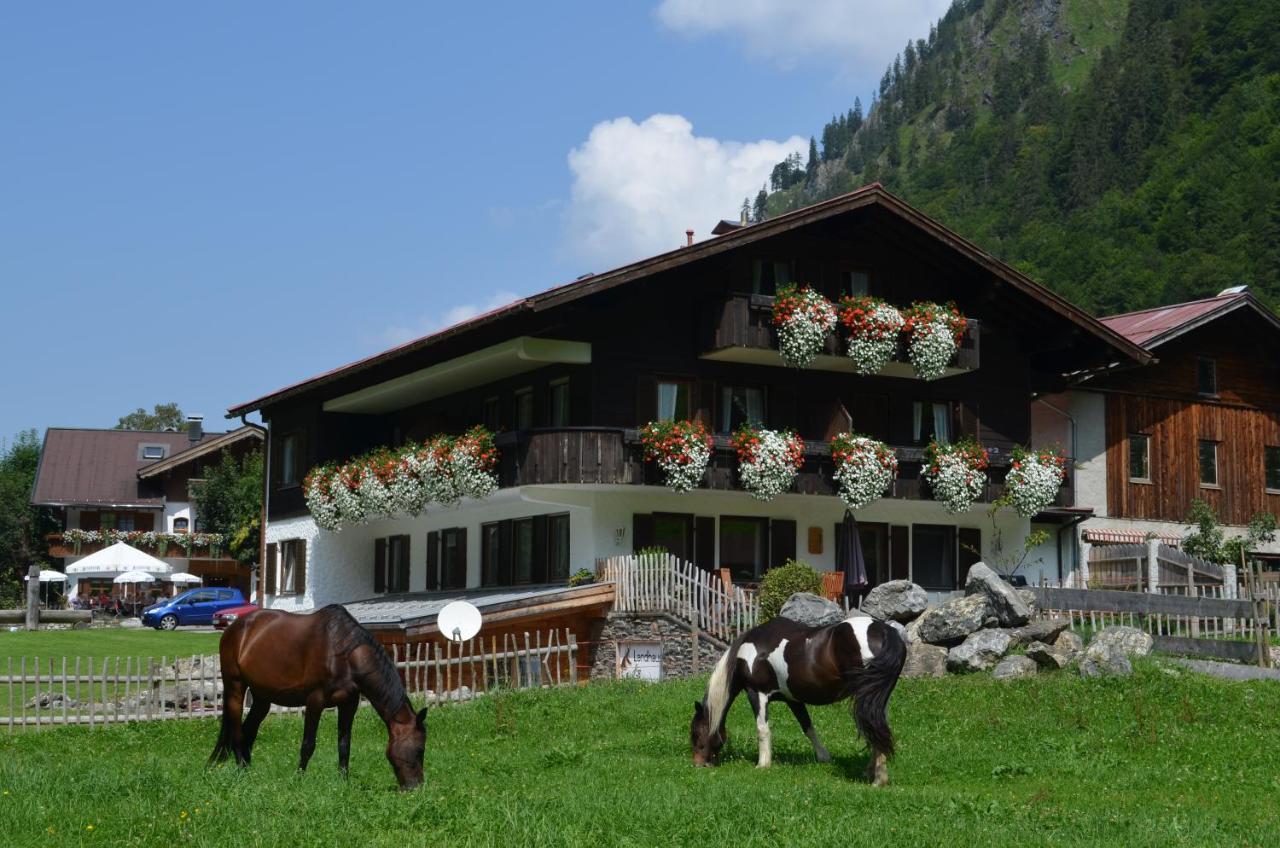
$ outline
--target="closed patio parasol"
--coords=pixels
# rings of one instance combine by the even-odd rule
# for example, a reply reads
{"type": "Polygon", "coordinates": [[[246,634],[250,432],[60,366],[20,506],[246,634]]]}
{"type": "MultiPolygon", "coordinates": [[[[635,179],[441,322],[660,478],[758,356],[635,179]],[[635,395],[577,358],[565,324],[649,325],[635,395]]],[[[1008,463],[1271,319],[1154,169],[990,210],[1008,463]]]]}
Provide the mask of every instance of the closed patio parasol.
{"type": "Polygon", "coordinates": [[[854,598],[864,593],[869,587],[866,567],[856,520],[851,511],[846,509],[842,522],[838,527],[835,541],[836,569],[845,573],[844,590],[852,605],[854,598]]]}

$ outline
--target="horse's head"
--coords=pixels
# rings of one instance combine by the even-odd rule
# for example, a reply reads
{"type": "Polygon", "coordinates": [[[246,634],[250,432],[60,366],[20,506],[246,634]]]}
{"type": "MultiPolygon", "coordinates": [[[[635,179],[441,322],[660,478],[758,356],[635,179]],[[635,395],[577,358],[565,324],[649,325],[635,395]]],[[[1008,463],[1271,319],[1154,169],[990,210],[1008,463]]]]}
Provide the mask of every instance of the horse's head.
{"type": "Polygon", "coordinates": [[[425,748],[427,707],[414,714],[411,708],[407,709],[408,719],[389,723],[389,736],[387,750],[387,757],[394,771],[401,790],[410,790],[420,785],[423,781],[423,764],[425,748]]]}
{"type": "Polygon", "coordinates": [[[711,727],[709,712],[703,702],[695,700],[695,708],[690,730],[690,739],[694,765],[699,767],[715,765],[719,753],[724,743],[724,737],[720,727],[711,727]]]}

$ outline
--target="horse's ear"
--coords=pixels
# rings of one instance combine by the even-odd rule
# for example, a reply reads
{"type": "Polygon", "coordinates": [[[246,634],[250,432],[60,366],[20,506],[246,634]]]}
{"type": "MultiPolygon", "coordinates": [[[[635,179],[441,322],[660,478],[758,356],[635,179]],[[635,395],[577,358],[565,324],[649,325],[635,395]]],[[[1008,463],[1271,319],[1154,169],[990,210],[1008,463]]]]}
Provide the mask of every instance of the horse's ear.
{"type": "Polygon", "coordinates": [[[425,729],[425,723],[428,711],[428,707],[424,706],[416,715],[416,723],[419,728],[425,729]]]}

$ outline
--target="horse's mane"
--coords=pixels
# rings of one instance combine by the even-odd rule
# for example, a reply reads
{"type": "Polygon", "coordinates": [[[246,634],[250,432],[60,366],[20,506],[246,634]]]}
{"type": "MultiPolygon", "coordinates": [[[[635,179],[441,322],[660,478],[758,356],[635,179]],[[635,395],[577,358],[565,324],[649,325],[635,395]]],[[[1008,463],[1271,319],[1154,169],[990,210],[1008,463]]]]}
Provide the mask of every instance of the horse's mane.
{"type": "Polygon", "coordinates": [[[387,652],[353,616],[341,605],[331,604],[318,611],[314,615],[321,617],[333,655],[346,658],[359,647],[368,647],[371,661],[362,671],[358,678],[362,692],[376,708],[395,709],[408,699],[400,676],[387,652]]]}

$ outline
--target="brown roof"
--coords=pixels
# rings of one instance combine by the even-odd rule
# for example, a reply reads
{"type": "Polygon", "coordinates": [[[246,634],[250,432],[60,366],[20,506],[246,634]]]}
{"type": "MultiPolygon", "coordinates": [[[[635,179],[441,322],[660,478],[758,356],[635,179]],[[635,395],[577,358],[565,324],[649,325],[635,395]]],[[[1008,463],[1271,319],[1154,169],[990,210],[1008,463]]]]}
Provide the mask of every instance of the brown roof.
{"type": "Polygon", "coordinates": [[[229,409],[228,418],[242,415],[435,344],[474,329],[522,312],[540,312],[618,286],[860,208],[876,206],[936,239],[1057,314],[1068,319],[1130,360],[1146,365],[1152,356],[1074,305],[917,210],[883,188],[878,182],[857,190],[691,245],[646,258],[604,273],[596,274],[531,295],[431,334],[286,387],[229,409]]]}
{"type": "Polygon", "coordinates": [[[1135,343],[1146,347],[1160,342],[1193,324],[1198,326],[1206,318],[1217,317],[1216,313],[1237,301],[1243,301],[1247,296],[1241,292],[1199,300],[1146,309],[1102,318],[1103,323],[1135,343]]]}
{"type": "MultiPolygon", "coordinates": [[[[140,469],[157,461],[142,458],[142,445],[164,445],[168,456],[172,457],[192,446],[186,432],[49,428],[46,433],[31,501],[33,505],[58,506],[102,506],[156,508],[163,506],[164,496],[154,485],[141,482],[138,475],[140,469]]],[[[206,432],[200,443],[218,438],[224,434],[206,432]]]]}

